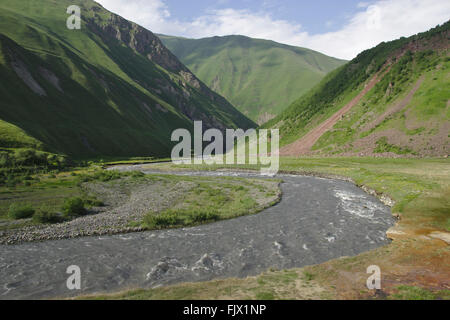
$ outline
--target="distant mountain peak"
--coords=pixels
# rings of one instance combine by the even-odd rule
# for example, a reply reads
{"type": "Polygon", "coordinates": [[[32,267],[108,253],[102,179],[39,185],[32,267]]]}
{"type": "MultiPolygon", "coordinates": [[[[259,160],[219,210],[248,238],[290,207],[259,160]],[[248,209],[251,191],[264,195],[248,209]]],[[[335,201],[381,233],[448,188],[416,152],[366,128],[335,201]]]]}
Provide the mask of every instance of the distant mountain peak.
{"type": "Polygon", "coordinates": [[[190,39],[159,35],[163,43],[199,78],[211,88],[225,97],[237,108],[243,113],[260,124],[274,117],[284,110],[289,104],[316,84],[330,71],[342,65],[345,61],[333,58],[308,49],[281,44],[270,40],[256,39],[241,35],[218,36],[200,39],[190,39]]]}

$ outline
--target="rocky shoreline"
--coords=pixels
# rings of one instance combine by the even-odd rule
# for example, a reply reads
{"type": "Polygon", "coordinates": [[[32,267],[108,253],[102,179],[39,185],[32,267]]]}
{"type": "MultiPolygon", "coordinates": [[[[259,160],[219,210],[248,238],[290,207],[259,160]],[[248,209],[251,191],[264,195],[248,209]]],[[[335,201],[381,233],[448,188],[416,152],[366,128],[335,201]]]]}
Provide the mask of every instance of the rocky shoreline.
{"type": "MultiPolygon", "coordinates": [[[[31,242],[39,242],[51,240],[73,239],[83,237],[124,234],[147,231],[148,230],[140,225],[145,215],[149,212],[158,212],[170,208],[175,203],[180,200],[183,195],[194,187],[195,183],[188,181],[180,181],[169,184],[165,181],[134,182],[128,179],[123,179],[114,183],[83,183],[82,188],[89,194],[94,194],[105,203],[105,207],[97,207],[89,209],[89,215],[77,218],[73,220],[53,225],[36,225],[2,231],[0,231],[0,245],[13,245],[31,242]]],[[[274,199],[265,199],[258,203],[258,211],[262,210],[275,204],[282,198],[279,192],[274,199]]],[[[18,221],[11,221],[12,225],[18,221]]]]}
{"type": "Polygon", "coordinates": [[[173,185],[169,190],[165,190],[165,186],[161,183],[156,182],[139,184],[126,180],[113,183],[84,183],[83,187],[86,191],[99,197],[105,203],[105,207],[97,207],[90,210],[88,215],[67,222],[51,225],[40,225],[32,226],[0,232],[0,244],[4,245],[21,244],[19,243],[67,239],[90,236],[111,235],[145,231],[143,227],[132,225],[141,221],[146,214],[152,210],[157,211],[165,209],[171,205],[169,204],[192,187],[192,183],[186,182],[180,182],[173,185]]]}

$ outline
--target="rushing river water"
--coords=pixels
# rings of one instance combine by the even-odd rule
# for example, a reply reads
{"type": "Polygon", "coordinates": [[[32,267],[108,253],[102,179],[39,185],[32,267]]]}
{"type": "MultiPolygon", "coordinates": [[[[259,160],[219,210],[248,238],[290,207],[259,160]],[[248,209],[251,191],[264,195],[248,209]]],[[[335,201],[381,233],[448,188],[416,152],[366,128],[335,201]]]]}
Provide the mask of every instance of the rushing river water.
{"type": "MultiPolygon", "coordinates": [[[[284,181],[281,186],[283,197],[281,203],[258,214],[191,228],[97,237],[92,237],[8,246],[0,246],[0,299],[14,299],[63,297],[131,288],[147,288],[176,283],[256,275],[271,268],[284,269],[316,264],[342,256],[352,256],[387,244],[386,230],[394,224],[389,208],[351,183],[344,181],[292,175],[278,175],[284,181]],[[81,290],[69,291],[66,286],[66,268],[72,264],[81,268],[81,290]]],[[[186,173],[176,174],[193,175],[226,175],[256,177],[252,174],[238,173],[186,173]]],[[[124,170],[142,170],[138,166],[120,168],[124,170]]]]}

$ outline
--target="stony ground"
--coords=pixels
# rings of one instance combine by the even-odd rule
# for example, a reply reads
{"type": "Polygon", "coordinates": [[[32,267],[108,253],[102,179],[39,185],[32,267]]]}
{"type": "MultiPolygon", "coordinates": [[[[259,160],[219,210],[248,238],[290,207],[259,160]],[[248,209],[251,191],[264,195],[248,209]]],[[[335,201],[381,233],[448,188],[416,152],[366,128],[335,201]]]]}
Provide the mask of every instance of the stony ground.
{"type": "MultiPolygon", "coordinates": [[[[148,289],[168,285],[217,279],[254,277],[270,269],[281,270],[312,265],[343,256],[352,256],[387,244],[386,230],[394,224],[389,208],[351,183],[344,181],[292,175],[280,175],[283,197],[277,205],[268,208],[257,214],[186,228],[143,232],[120,235],[89,237],[6,246],[0,246],[0,299],[32,299],[66,297],[99,292],[115,292],[131,288],[148,289]],[[82,270],[82,291],[67,291],[66,282],[67,278],[66,267],[77,264],[82,270]]],[[[301,281],[302,272],[285,272],[281,274],[273,273],[250,281],[247,288],[256,294],[257,299],[296,297],[310,298],[322,295],[319,286],[301,281]],[[300,296],[294,292],[305,289],[300,296]]],[[[266,179],[256,174],[232,172],[207,172],[189,173],[177,172],[179,181],[198,181],[208,179],[228,185],[233,181],[244,183],[266,179]]],[[[253,297],[248,292],[224,289],[220,295],[212,294],[207,297],[253,297]]],[[[225,284],[239,284],[238,279],[231,282],[227,280],[217,286],[211,284],[210,288],[221,288],[225,284]]],[[[186,195],[192,201],[194,192],[186,195]]],[[[206,298],[204,290],[200,296],[206,298]]],[[[141,166],[134,169],[141,171],[141,166]]]]}
{"type": "MultiPolygon", "coordinates": [[[[0,231],[0,244],[14,244],[26,242],[41,241],[113,234],[118,234],[143,231],[144,229],[140,224],[147,212],[158,212],[173,207],[182,201],[184,195],[195,187],[196,183],[188,180],[172,179],[149,179],[135,180],[127,178],[116,181],[108,182],[83,183],[82,187],[86,193],[94,195],[105,203],[105,207],[98,207],[89,209],[89,215],[66,222],[53,225],[34,225],[21,228],[0,231]]],[[[261,196],[262,191],[277,188],[278,182],[262,181],[255,185],[245,184],[249,188],[249,196],[256,198],[261,210],[266,207],[275,199],[261,196]]],[[[11,224],[22,223],[24,220],[3,222],[11,224]]],[[[278,197],[277,193],[273,196],[278,197]]]]}

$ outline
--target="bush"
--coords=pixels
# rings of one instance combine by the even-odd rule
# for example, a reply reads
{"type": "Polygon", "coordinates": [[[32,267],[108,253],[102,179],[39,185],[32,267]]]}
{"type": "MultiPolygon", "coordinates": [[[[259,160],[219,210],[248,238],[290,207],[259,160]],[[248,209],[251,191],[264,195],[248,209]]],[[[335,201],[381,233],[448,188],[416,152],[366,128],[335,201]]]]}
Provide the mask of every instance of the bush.
{"type": "Polygon", "coordinates": [[[57,213],[53,212],[49,211],[51,210],[41,208],[41,209],[36,212],[33,216],[33,221],[37,223],[48,224],[54,224],[63,221],[62,217],[57,213]]]}
{"type": "Polygon", "coordinates": [[[156,228],[171,227],[181,225],[182,221],[178,216],[177,214],[173,213],[163,213],[159,215],[155,215],[154,213],[150,213],[144,218],[144,222],[147,227],[152,228],[156,228]]]}
{"type": "Polygon", "coordinates": [[[87,214],[87,210],[85,209],[83,200],[80,198],[71,198],[66,200],[63,206],[63,211],[65,216],[68,217],[77,217],[82,216],[87,214]]]}
{"type": "Polygon", "coordinates": [[[105,182],[117,180],[127,177],[130,177],[135,179],[145,177],[144,173],[137,171],[126,172],[122,172],[115,170],[96,170],[95,172],[87,174],[79,174],[77,179],[81,182],[87,182],[98,181],[105,182]]]}
{"type": "Polygon", "coordinates": [[[219,219],[219,215],[217,213],[213,212],[208,212],[205,211],[201,212],[196,212],[191,214],[191,218],[193,222],[198,223],[200,223],[208,221],[216,221],[219,219]]]}
{"type": "Polygon", "coordinates": [[[4,152],[0,152],[0,167],[8,167],[10,165],[11,161],[9,156],[8,153],[4,152]]]}
{"type": "Polygon", "coordinates": [[[403,148],[399,146],[389,144],[387,138],[388,137],[381,137],[376,143],[377,147],[374,149],[374,153],[381,153],[390,152],[401,155],[406,154],[415,154],[412,150],[407,147],[403,148]]]}
{"type": "Polygon", "coordinates": [[[22,165],[26,165],[30,166],[35,165],[43,165],[47,164],[47,155],[43,152],[38,151],[31,149],[18,149],[14,151],[14,156],[16,164],[22,165]]]}
{"type": "Polygon", "coordinates": [[[7,187],[13,188],[18,184],[20,183],[19,179],[12,174],[8,174],[6,177],[5,184],[7,187]]]}
{"type": "Polygon", "coordinates": [[[104,202],[101,201],[97,199],[93,198],[89,198],[84,200],[84,204],[89,207],[103,207],[105,206],[104,202]]]}
{"type": "Polygon", "coordinates": [[[132,171],[130,174],[131,177],[134,178],[140,178],[145,177],[145,174],[143,172],[139,171],[132,171]]]}
{"type": "Polygon", "coordinates": [[[66,156],[53,154],[29,148],[21,148],[8,151],[0,151],[0,167],[10,168],[31,167],[43,169],[54,168],[64,168],[68,166],[74,164],[66,156]]]}
{"type": "Polygon", "coordinates": [[[10,205],[8,213],[9,218],[17,220],[20,219],[25,219],[30,218],[34,215],[35,211],[31,206],[27,204],[22,204],[14,203],[10,205]]]}

